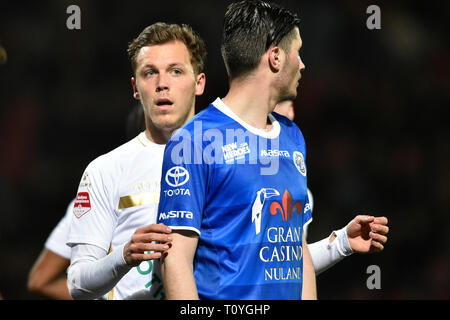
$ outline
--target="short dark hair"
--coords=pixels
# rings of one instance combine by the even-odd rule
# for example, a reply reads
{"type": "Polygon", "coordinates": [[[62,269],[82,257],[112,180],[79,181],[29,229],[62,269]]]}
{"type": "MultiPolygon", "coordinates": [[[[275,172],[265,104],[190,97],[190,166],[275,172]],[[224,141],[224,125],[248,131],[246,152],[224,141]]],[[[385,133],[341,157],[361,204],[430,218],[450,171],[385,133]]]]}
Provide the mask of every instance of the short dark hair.
{"type": "Polygon", "coordinates": [[[300,21],[299,17],[295,14],[284,8],[276,4],[253,0],[236,2],[229,5],[226,11],[223,23],[222,43],[221,48],[222,56],[230,79],[231,79],[249,72],[256,68],[263,54],[272,46],[279,45],[283,50],[288,51],[291,41],[283,41],[287,38],[292,39],[289,35],[294,35],[293,31],[295,27],[299,27],[300,21]]]}
{"type": "Polygon", "coordinates": [[[175,40],[182,41],[186,46],[190,54],[192,66],[196,75],[200,74],[204,68],[207,53],[205,43],[195,31],[188,24],[168,24],[161,22],[157,22],[147,27],[140,33],[138,37],[129,44],[127,52],[130,60],[133,73],[135,74],[136,68],[136,59],[140,49],[146,46],[160,44],[175,40]]]}

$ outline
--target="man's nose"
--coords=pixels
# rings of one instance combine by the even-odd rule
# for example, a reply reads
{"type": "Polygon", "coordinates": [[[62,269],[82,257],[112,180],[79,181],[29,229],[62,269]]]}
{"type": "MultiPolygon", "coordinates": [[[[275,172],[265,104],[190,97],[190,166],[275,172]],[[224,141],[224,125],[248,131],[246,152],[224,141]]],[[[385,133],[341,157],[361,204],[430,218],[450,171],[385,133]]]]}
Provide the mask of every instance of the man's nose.
{"type": "Polygon", "coordinates": [[[300,56],[298,56],[299,61],[299,65],[300,71],[303,71],[306,67],[302,60],[300,56]]]}
{"type": "Polygon", "coordinates": [[[167,75],[160,73],[158,77],[158,80],[156,90],[158,92],[169,89],[169,84],[167,75]]]}

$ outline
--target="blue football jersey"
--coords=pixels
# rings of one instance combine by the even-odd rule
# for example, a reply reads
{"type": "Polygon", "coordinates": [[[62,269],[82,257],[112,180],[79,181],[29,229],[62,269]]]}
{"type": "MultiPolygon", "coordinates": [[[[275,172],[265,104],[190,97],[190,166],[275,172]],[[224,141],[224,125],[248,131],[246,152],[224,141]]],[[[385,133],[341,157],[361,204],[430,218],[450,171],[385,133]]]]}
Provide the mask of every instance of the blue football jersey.
{"type": "Polygon", "coordinates": [[[306,152],[304,138],[298,127],[288,119],[275,113],[268,115],[273,127],[270,131],[259,130],[246,124],[219,99],[195,116],[172,136],[165,149],[162,174],[158,221],[175,229],[195,231],[199,236],[198,245],[194,260],[194,275],[200,299],[249,300],[277,299],[301,299],[303,271],[302,238],[305,224],[311,221],[311,210],[307,193],[307,170],[305,162],[306,152]]]}

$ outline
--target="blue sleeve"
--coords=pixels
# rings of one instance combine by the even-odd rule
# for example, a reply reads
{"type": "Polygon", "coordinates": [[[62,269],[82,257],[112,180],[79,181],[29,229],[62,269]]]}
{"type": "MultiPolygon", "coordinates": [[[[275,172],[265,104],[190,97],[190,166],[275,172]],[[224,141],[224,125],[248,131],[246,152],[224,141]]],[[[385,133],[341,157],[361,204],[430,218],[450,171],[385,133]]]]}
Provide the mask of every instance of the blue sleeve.
{"type": "Polygon", "coordinates": [[[190,139],[178,134],[171,139],[166,146],[164,153],[161,181],[161,189],[158,213],[158,223],[162,223],[176,230],[190,230],[200,234],[203,211],[205,203],[206,173],[206,165],[201,163],[194,154],[201,151],[201,146],[195,145],[190,139]]]}
{"type": "Polygon", "coordinates": [[[303,225],[304,227],[312,221],[312,217],[313,203],[312,195],[309,189],[307,189],[306,205],[304,206],[303,225]]]}

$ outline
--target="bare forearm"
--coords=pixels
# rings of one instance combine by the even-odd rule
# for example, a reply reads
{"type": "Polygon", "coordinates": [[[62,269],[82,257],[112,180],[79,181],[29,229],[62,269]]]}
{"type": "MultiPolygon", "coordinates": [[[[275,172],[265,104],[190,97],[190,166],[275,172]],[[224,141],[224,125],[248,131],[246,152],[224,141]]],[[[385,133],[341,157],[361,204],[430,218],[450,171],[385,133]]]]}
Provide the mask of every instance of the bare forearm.
{"type": "Polygon", "coordinates": [[[170,300],[194,300],[199,299],[198,293],[193,272],[193,262],[198,240],[198,236],[190,232],[180,231],[172,233],[173,240],[171,248],[167,251],[162,260],[162,265],[161,269],[166,296],[170,300]]]}
{"type": "Polygon", "coordinates": [[[311,256],[309,252],[307,244],[305,239],[303,239],[303,276],[302,299],[305,300],[317,300],[316,280],[315,275],[314,267],[312,261],[311,256]]]}
{"type": "Polygon", "coordinates": [[[67,279],[66,277],[62,277],[58,279],[53,281],[54,282],[49,283],[40,289],[40,293],[52,299],[63,300],[72,300],[72,298],[69,292],[67,285],[67,279]]]}
{"type": "Polygon", "coordinates": [[[65,300],[71,299],[67,286],[66,270],[69,265],[69,260],[46,248],[44,248],[39,257],[33,266],[30,272],[27,285],[30,292],[34,292],[52,299],[65,300]]]}
{"type": "Polygon", "coordinates": [[[169,300],[197,300],[199,299],[193,273],[192,264],[178,262],[168,256],[164,260],[162,267],[162,274],[164,285],[166,297],[169,300]]]}

